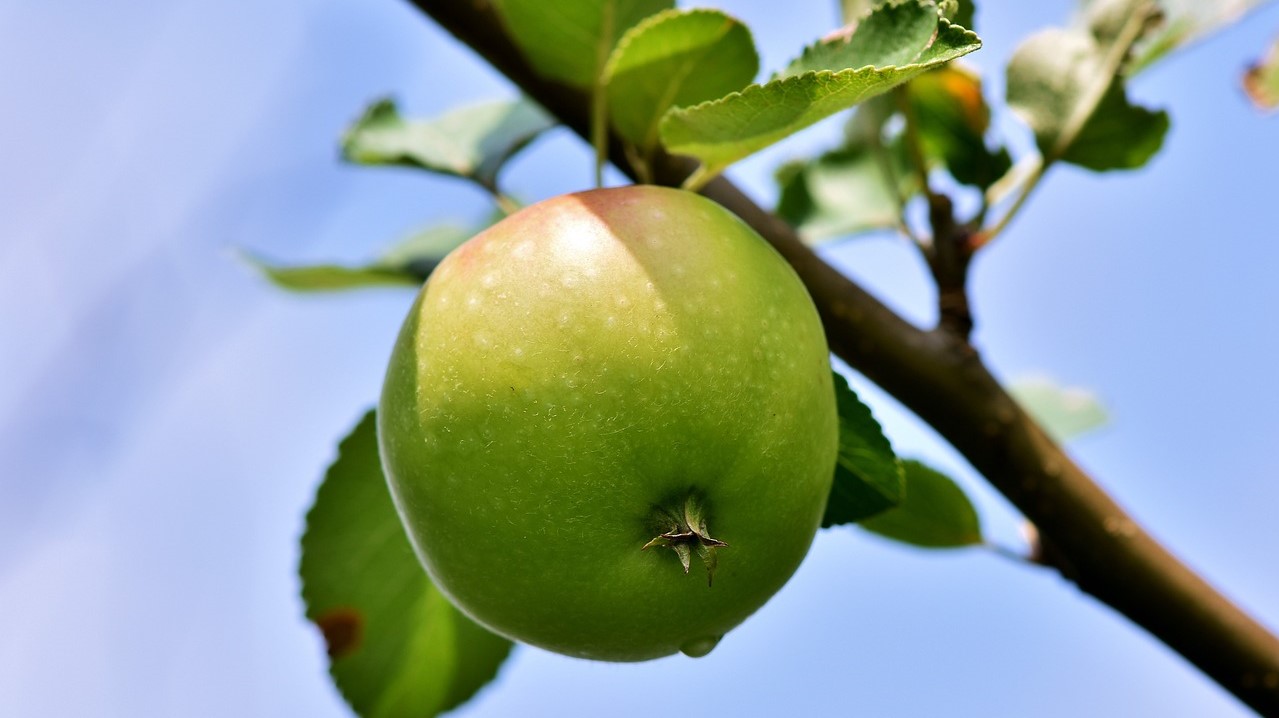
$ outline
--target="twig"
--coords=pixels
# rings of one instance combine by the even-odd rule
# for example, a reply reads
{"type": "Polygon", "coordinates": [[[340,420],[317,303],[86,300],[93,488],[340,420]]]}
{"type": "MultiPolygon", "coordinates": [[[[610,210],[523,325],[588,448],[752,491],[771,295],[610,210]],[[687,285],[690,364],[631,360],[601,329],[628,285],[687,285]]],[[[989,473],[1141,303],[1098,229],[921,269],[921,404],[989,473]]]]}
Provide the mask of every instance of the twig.
{"type": "Polygon", "coordinates": [[[929,170],[915,112],[909,96],[909,85],[903,85],[894,89],[893,93],[904,122],[903,133],[908,153],[929,208],[929,220],[933,235],[931,244],[921,247],[938,289],[938,328],[951,334],[966,344],[974,326],[966,285],[972,252],[969,247],[968,230],[956,221],[952,199],[948,196],[933,190],[929,181],[929,170]]]}

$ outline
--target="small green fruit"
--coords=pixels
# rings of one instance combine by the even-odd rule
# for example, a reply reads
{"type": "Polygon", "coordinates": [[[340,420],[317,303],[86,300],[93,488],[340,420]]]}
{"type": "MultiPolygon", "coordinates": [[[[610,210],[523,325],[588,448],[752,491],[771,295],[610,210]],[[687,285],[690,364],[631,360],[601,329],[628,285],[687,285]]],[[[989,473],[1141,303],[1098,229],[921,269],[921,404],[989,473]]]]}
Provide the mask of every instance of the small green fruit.
{"type": "Polygon", "coordinates": [[[818,315],[800,280],[775,251],[730,212],[698,195],[671,189],[633,186],[561,196],[522,210],[471,239],[442,262],[417,299],[393,352],[378,413],[381,453],[396,503],[416,550],[434,581],[462,610],[497,633],[564,654],[601,660],[638,661],[682,651],[701,656],[777,591],[795,571],[811,544],[830,490],[837,445],[837,421],[827,348],[818,315]]]}

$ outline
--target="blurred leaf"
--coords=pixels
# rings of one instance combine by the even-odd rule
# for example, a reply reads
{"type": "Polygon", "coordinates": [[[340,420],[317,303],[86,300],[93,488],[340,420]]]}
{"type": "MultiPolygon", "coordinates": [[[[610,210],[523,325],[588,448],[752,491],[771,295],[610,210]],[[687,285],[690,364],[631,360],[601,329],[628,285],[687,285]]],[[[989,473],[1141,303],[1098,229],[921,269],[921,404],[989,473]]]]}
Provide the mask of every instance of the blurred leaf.
{"type": "MultiPolygon", "coordinates": [[[[944,17],[955,24],[971,30],[975,29],[973,22],[975,11],[975,4],[970,0],[941,0],[937,4],[944,17]]],[[[840,0],[841,16],[845,25],[859,21],[865,15],[869,13],[872,8],[885,2],[885,0],[840,0]]]]}
{"type": "Polygon", "coordinates": [[[631,27],[650,15],[674,7],[674,0],[557,0],[550,2],[543,0],[492,0],[501,15],[508,32],[536,70],[545,77],[581,88],[592,88],[603,71],[604,65],[619,38],[631,27]]]}
{"type": "Polygon", "coordinates": [[[834,480],[822,525],[826,527],[859,521],[887,510],[902,502],[905,489],[902,468],[880,426],[869,410],[849,387],[845,378],[836,373],[834,379],[840,425],[839,430],[839,449],[834,480]]]}
{"type": "Polygon", "coordinates": [[[883,0],[840,0],[841,17],[846,25],[855,22],[870,12],[872,8],[883,0]]]}
{"type": "Polygon", "coordinates": [[[357,267],[329,264],[298,266],[288,266],[273,264],[261,258],[245,253],[242,258],[280,288],[298,292],[318,292],[386,286],[414,287],[420,285],[423,279],[407,272],[374,266],[357,267]]]}
{"type": "Polygon", "coordinates": [[[246,252],[241,255],[249,264],[278,286],[291,291],[308,292],[330,291],[387,286],[417,287],[421,285],[438,264],[448,253],[468,239],[473,233],[453,226],[439,226],[417,232],[390,249],[377,261],[361,266],[348,266],[331,264],[292,266],[273,263],[246,252]]]}
{"type": "Polygon", "coordinates": [[[470,231],[457,226],[443,225],[427,228],[411,234],[398,243],[390,247],[380,258],[379,263],[384,265],[415,268],[428,266],[432,268],[449,253],[473,236],[501,219],[502,215],[494,213],[470,231]]]}
{"type": "Polygon", "coordinates": [[[792,61],[775,79],[802,75],[809,72],[830,71],[868,67],[896,67],[913,63],[930,44],[941,25],[938,9],[934,3],[924,0],[897,0],[880,4],[861,17],[856,24],[806,47],[800,56],[792,61]]]}
{"type": "Polygon", "coordinates": [[[1108,419],[1105,409],[1093,393],[1084,389],[1063,387],[1046,378],[1028,378],[1011,383],[1010,392],[1018,401],[1045,429],[1056,440],[1060,442],[1068,440],[1106,424],[1108,419]]]}
{"type": "Polygon", "coordinates": [[[1108,49],[1100,46],[1092,34],[1082,29],[1064,29],[1054,28],[1032,35],[1017,49],[1007,68],[1007,99],[1010,107],[1022,117],[1034,132],[1038,146],[1048,161],[1061,160],[1095,170],[1130,169],[1142,166],[1159,150],[1169,125],[1167,113],[1152,111],[1129,104],[1122,84],[1107,65],[1108,49]],[[1095,106],[1088,105],[1099,91],[1100,99],[1095,106]]]}
{"type": "Polygon", "coordinates": [[[1248,68],[1243,78],[1243,83],[1245,90],[1254,103],[1260,108],[1270,110],[1279,109],[1279,38],[1269,48],[1265,57],[1248,68]]]}
{"type": "Polygon", "coordinates": [[[481,628],[452,606],[432,584],[414,554],[398,516],[381,469],[373,411],[368,413],[339,447],[337,460],[331,465],[311,507],[301,545],[300,573],[307,617],[321,630],[328,648],[331,674],[339,690],[357,714],[365,718],[419,718],[437,715],[465,702],[494,677],[513,644],[481,628]]]}
{"type": "Polygon", "coordinates": [[[980,47],[978,36],[939,17],[934,4],[920,0],[903,0],[878,7],[858,24],[850,36],[824,40],[808,48],[783,74],[764,84],[752,84],[738,93],[688,108],[676,108],[665,114],[660,127],[661,140],[670,152],[700,159],[707,173],[717,173],[732,163],[836,113],[980,47]]]}
{"type": "Polygon", "coordinates": [[[971,0],[958,0],[954,4],[954,9],[945,13],[946,18],[954,24],[958,25],[970,30],[975,30],[975,3],[971,0]]]}
{"type": "Polygon", "coordinates": [[[1005,148],[990,150],[984,141],[990,122],[990,111],[983,97],[980,76],[954,63],[917,77],[906,86],[926,158],[939,160],[958,182],[986,189],[1011,169],[1011,157],[1005,148]]]}
{"type": "Polygon", "coordinates": [[[758,71],[758,57],[749,30],[737,20],[715,10],[669,10],[650,17],[628,30],[619,42],[605,70],[610,116],[619,133],[645,152],[656,146],[658,124],[663,114],[673,106],[685,106],[722,97],[751,83],[758,71]]]}
{"type": "Polygon", "coordinates": [[[1121,84],[1116,81],[1103,97],[1096,111],[1070,146],[1059,158],[1063,161],[1099,171],[1114,169],[1136,169],[1146,164],[1160,149],[1170,124],[1169,116],[1164,110],[1154,111],[1130,104],[1121,84]]]}
{"type": "MultiPolygon", "coordinates": [[[[1150,0],[1083,0],[1081,11],[1074,25],[1090,32],[1101,46],[1108,46],[1120,39],[1125,25],[1134,13],[1150,9],[1147,4],[1150,0]]],[[[1149,34],[1161,21],[1153,17],[1143,35],[1149,34]]]]}
{"type": "Polygon", "coordinates": [[[913,178],[899,143],[879,157],[875,150],[864,145],[851,143],[843,148],[828,152],[812,160],[791,162],[779,168],[776,176],[781,190],[776,213],[798,230],[806,242],[815,243],[827,239],[870,230],[896,226],[900,212],[899,199],[893,191],[882,165],[886,161],[894,178],[913,178]]]}
{"type": "Polygon", "coordinates": [[[935,3],[930,0],[891,0],[877,6],[854,25],[810,45],[774,79],[781,79],[810,73],[872,67],[885,68],[899,68],[931,62],[940,65],[942,55],[960,56],[980,48],[980,41],[975,34],[941,17],[935,3]]]}
{"type": "MultiPolygon", "coordinates": [[[[1238,21],[1251,11],[1265,4],[1269,0],[1156,0],[1163,15],[1160,25],[1137,45],[1129,71],[1134,74],[1175,50],[1238,21]]],[[[1090,5],[1101,0],[1092,0],[1084,5],[1090,5]]]]}
{"type": "Polygon", "coordinates": [[[394,103],[385,99],[372,104],[360,119],[345,133],[342,143],[343,155],[348,161],[368,165],[395,165],[413,167],[474,180],[487,187],[495,187],[497,173],[508,159],[543,132],[555,125],[555,121],[540,107],[527,100],[491,102],[460,108],[429,121],[406,121],[399,114],[394,103]]]}
{"type": "Polygon", "coordinates": [[[932,548],[953,548],[982,544],[983,538],[979,516],[963,489],[949,477],[915,460],[903,460],[902,465],[905,473],[906,491],[904,501],[898,506],[859,523],[863,528],[884,537],[919,547],[932,548]]]}

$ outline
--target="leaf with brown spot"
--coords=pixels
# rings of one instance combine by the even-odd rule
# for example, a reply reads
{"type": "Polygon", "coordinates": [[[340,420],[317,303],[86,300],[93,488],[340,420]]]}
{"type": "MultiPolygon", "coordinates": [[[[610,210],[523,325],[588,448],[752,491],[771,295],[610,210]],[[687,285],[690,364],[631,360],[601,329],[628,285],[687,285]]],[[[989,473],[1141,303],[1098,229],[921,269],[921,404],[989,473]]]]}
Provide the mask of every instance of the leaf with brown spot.
{"type": "Polygon", "coordinates": [[[327,643],[332,679],[356,713],[365,718],[424,718],[458,707],[492,679],[510,651],[512,642],[491,633],[460,613],[432,584],[414,554],[395,509],[380,463],[373,412],[369,412],[339,447],[338,459],[330,466],[309,513],[302,541],[301,579],[307,617],[316,624],[327,643]]]}
{"type": "Polygon", "coordinates": [[[1272,111],[1279,108],[1279,38],[1275,39],[1264,58],[1253,64],[1248,68],[1243,77],[1243,85],[1246,92],[1256,106],[1265,110],[1272,111]]]}
{"type": "Polygon", "coordinates": [[[360,645],[363,635],[363,618],[359,611],[349,608],[336,608],[316,617],[314,621],[324,637],[329,658],[340,658],[354,652],[360,645]]]}

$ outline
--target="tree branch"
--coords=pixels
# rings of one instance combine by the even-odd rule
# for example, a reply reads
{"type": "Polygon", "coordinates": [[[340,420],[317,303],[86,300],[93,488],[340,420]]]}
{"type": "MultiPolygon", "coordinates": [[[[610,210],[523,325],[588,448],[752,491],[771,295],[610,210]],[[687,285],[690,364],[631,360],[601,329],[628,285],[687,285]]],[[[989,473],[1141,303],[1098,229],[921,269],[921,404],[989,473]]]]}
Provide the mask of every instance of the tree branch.
{"type": "MultiPolygon", "coordinates": [[[[704,186],[703,193],[736,213],[759,232],[790,262],[807,286],[821,314],[832,350],[935,428],[1039,528],[1046,560],[1081,588],[1136,622],[1262,715],[1279,716],[1279,641],[1164,549],[1082,471],[1010,397],[967,343],[950,331],[921,331],[820,259],[787,224],[760,207],[722,176],[704,186]]],[[[487,0],[410,0],[583,137],[590,139],[590,97],[585,93],[538,77],[522,58],[487,0]]],[[[657,152],[652,163],[653,180],[676,187],[694,168],[690,161],[657,152]]],[[[608,144],[610,161],[634,176],[621,143],[613,136],[608,144]]]]}

